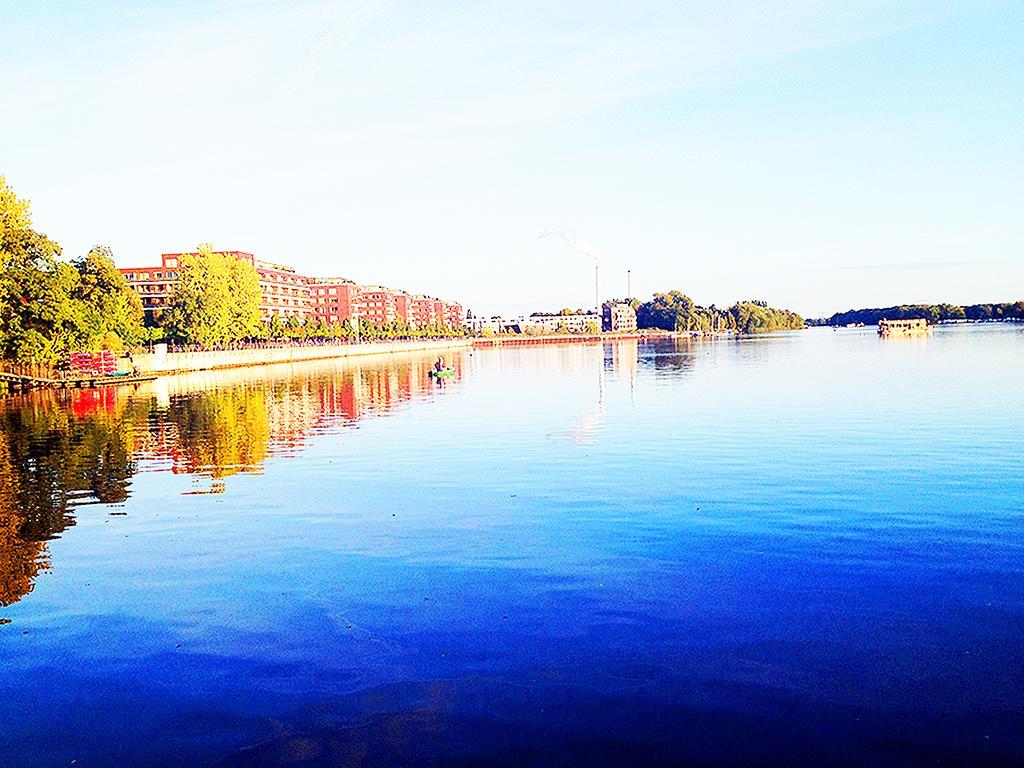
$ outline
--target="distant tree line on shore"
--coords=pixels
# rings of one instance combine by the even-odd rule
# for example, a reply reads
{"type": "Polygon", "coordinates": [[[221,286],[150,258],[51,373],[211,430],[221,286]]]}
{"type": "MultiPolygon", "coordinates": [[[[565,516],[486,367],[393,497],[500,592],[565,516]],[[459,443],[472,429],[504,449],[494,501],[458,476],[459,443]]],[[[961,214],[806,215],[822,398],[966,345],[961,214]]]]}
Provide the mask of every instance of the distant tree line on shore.
{"type": "Polygon", "coordinates": [[[766,302],[758,300],[740,301],[725,309],[713,305],[705,307],[698,305],[688,296],[677,290],[654,294],[651,300],[644,302],[634,299],[609,302],[605,304],[629,303],[637,313],[637,324],[640,329],[656,329],[679,332],[707,333],[721,331],[749,334],[804,328],[806,321],[798,314],[788,310],[769,307],[766,302]]]}
{"type": "Polygon", "coordinates": [[[980,304],[962,306],[949,304],[924,304],[902,305],[885,308],[871,308],[850,310],[833,314],[832,317],[809,320],[808,325],[827,326],[842,326],[853,324],[877,325],[881,319],[896,320],[900,319],[923,318],[932,324],[944,321],[985,321],[1015,319],[1024,319],[1024,301],[980,304]]]}

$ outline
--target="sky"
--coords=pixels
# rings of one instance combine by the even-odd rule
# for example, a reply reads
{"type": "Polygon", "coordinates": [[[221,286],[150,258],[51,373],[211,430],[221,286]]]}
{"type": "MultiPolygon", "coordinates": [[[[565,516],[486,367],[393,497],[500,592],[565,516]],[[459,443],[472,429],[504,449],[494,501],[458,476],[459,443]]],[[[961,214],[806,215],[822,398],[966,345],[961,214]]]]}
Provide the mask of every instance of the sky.
{"type": "Polygon", "coordinates": [[[602,299],[626,295],[628,269],[634,296],[679,288],[699,303],[723,306],[751,297],[816,317],[851,308],[915,302],[968,303],[1024,299],[1024,6],[1019,2],[928,0],[709,0],[705,2],[630,0],[360,0],[81,2],[0,0],[0,173],[32,206],[35,224],[74,257],[96,244],[110,245],[120,266],[157,264],[161,252],[188,250],[201,242],[292,265],[305,274],[339,276],[461,301],[478,315],[593,306],[595,257],[602,299]]]}

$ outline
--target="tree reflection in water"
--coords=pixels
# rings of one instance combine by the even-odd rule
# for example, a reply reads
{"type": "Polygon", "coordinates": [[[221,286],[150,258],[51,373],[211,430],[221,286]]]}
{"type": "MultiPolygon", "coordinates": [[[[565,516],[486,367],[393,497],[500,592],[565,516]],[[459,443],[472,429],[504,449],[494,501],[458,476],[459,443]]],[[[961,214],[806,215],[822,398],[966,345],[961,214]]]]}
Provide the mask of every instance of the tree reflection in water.
{"type": "MultiPolygon", "coordinates": [[[[389,412],[396,404],[434,391],[425,360],[342,366],[336,362],[169,377],[137,388],[38,392],[0,399],[0,607],[15,603],[32,590],[35,577],[50,566],[46,542],[74,524],[74,509],[83,504],[120,504],[129,498],[131,482],[141,464],[152,470],[168,469],[211,481],[200,493],[223,493],[228,489],[224,479],[242,472],[258,472],[269,455],[297,450],[316,431],[352,423],[367,414],[389,412]]],[[[455,357],[456,379],[461,375],[462,358],[455,357]]]]}
{"type": "Polygon", "coordinates": [[[135,471],[133,422],[145,421],[146,405],[116,396],[113,390],[71,393],[40,392],[0,402],[0,578],[0,604],[10,604],[31,590],[33,576],[48,566],[46,542],[74,523],[72,507],[84,503],[119,503],[127,499],[130,480],[135,471]]]}

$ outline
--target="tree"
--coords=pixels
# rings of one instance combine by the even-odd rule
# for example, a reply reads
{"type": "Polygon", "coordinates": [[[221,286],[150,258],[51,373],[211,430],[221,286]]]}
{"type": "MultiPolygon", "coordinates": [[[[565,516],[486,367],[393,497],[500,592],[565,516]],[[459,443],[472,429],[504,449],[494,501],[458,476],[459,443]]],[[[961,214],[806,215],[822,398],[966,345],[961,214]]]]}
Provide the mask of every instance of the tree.
{"type": "Polygon", "coordinates": [[[380,335],[378,325],[370,320],[360,319],[359,324],[359,334],[361,339],[368,340],[374,340],[378,339],[380,335]]]}
{"type": "Polygon", "coordinates": [[[231,323],[233,315],[233,304],[230,279],[231,269],[226,255],[214,253],[210,244],[201,244],[197,253],[183,256],[179,267],[179,283],[175,292],[168,325],[176,337],[205,346],[210,346],[231,340],[231,323]]]}
{"type": "Polygon", "coordinates": [[[4,179],[0,176],[0,357],[51,365],[68,352],[83,349],[120,349],[138,344],[143,338],[142,303],[114,264],[109,248],[98,247],[71,263],[60,260],[60,247],[32,227],[28,202],[18,199],[4,179]]]}
{"type": "Polygon", "coordinates": [[[652,300],[641,305],[637,311],[639,326],[645,328],[654,328],[672,331],[688,330],[691,323],[693,311],[696,305],[691,298],[677,290],[673,290],[666,294],[655,294],[652,300]]]}
{"type": "Polygon", "coordinates": [[[260,338],[265,337],[265,327],[262,322],[260,306],[262,302],[262,292],[257,271],[252,263],[241,259],[231,258],[229,276],[233,301],[230,308],[232,333],[235,339],[260,338]]]}
{"type": "Polygon", "coordinates": [[[267,330],[268,334],[271,339],[280,339],[284,334],[284,328],[279,316],[276,312],[271,315],[267,325],[267,330]]]}
{"type": "Polygon", "coordinates": [[[257,273],[253,265],[227,254],[214,252],[209,244],[201,244],[196,253],[183,256],[179,272],[179,283],[176,289],[167,324],[175,336],[204,346],[208,346],[261,336],[263,332],[260,317],[261,292],[257,273]]]}
{"type": "Polygon", "coordinates": [[[90,250],[86,256],[74,262],[79,278],[72,295],[81,305],[75,309],[78,313],[82,347],[91,349],[100,348],[120,349],[136,346],[149,336],[143,327],[143,309],[141,300],[114,265],[110,248],[103,246],[97,246],[90,250]]]}
{"type": "Polygon", "coordinates": [[[284,333],[286,337],[295,340],[301,339],[304,335],[302,322],[297,318],[299,317],[293,315],[287,318],[284,324],[284,333]]]}
{"type": "Polygon", "coordinates": [[[72,350],[103,348],[121,349],[138,344],[143,337],[141,301],[115,267],[108,248],[95,247],[86,256],[71,263],[60,260],[60,246],[32,228],[28,202],[18,198],[0,176],[0,357],[21,361],[52,364],[72,350]]]}
{"type": "Polygon", "coordinates": [[[786,310],[769,307],[765,301],[757,300],[738,302],[727,310],[722,310],[715,306],[703,307],[696,305],[690,297],[678,291],[671,291],[666,294],[655,294],[651,301],[642,303],[636,309],[639,328],[655,328],[672,331],[688,331],[704,333],[726,330],[733,330],[743,333],[753,333],[778,330],[803,328],[805,324],[804,319],[797,314],[786,310]]]}
{"type": "Polygon", "coordinates": [[[70,292],[74,282],[74,270],[58,261],[61,248],[52,240],[32,228],[28,202],[17,197],[4,178],[0,176],[0,357],[21,361],[54,362],[67,340],[73,320],[70,304],[70,292]]]}
{"type": "Polygon", "coordinates": [[[161,342],[166,338],[166,332],[162,327],[156,326],[149,326],[144,328],[143,340],[150,344],[161,342]]]}
{"type": "Polygon", "coordinates": [[[799,315],[788,310],[770,308],[765,302],[755,301],[739,302],[728,310],[732,317],[735,329],[743,333],[754,333],[803,328],[805,324],[804,319],[799,315]]]}

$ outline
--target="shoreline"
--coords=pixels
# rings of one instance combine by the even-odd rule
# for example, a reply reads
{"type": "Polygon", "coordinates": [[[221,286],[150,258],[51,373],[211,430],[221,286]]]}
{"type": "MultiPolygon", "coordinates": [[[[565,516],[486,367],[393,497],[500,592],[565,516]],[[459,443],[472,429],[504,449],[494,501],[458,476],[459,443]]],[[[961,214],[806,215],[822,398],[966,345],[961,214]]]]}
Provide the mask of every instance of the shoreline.
{"type": "Polygon", "coordinates": [[[316,360],[334,359],[441,350],[469,349],[472,345],[472,339],[441,339],[428,341],[410,341],[372,342],[357,344],[314,346],[292,346],[262,349],[180,352],[150,352],[130,356],[139,373],[162,375],[301,362],[316,360]]]}
{"type": "MultiPolygon", "coordinates": [[[[123,379],[108,377],[84,377],[76,379],[61,379],[11,374],[11,381],[0,380],[0,394],[39,388],[90,388],[125,385],[162,376],[323,360],[390,355],[412,352],[482,349],[573,343],[593,344],[632,340],[644,342],[654,339],[690,339],[723,336],[731,334],[699,334],[691,332],[638,331],[621,333],[543,335],[539,336],[519,335],[449,339],[364,342],[366,343],[312,346],[296,345],[292,346],[236,350],[204,350],[173,352],[158,349],[128,355],[133,371],[123,379]],[[23,380],[20,387],[14,381],[15,376],[23,380]]],[[[5,373],[0,363],[0,374],[5,373]]]]}
{"type": "Polygon", "coordinates": [[[127,358],[133,370],[130,374],[125,372],[118,376],[86,376],[64,379],[5,371],[0,361],[0,396],[34,389],[75,388],[93,388],[130,385],[164,376],[207,371],[257,367],[322,360],[393,355],[404,353],[446,350],[463,350],[472,348],[472,338],[414,341],[372,342],[357,344],[313,346],[293,346],[257,349],[233,350],[202,350],[187,352],[169,352],[162,350],[130,354],[127,358]]]}

